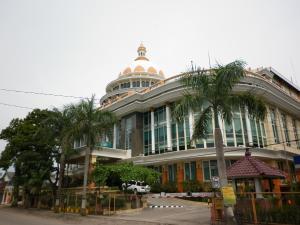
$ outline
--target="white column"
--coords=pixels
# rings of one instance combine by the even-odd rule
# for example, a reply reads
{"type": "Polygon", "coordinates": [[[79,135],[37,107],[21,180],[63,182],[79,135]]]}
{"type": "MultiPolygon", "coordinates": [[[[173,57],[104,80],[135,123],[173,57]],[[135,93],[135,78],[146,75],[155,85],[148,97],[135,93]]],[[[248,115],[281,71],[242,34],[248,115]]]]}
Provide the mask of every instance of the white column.
{"type": "Polygon", "coordinates": [[[154,111],[155,110],[151,109],[151,139],[152,149],[152,153],[155,154],[155,136],[154,121],[154,111]]]}
{"type": "Polygon", "coordinates": [[[242,115],[241,108],[239,108],[240,116],[240,121],[242,130],[243,144],[245,146],[246,146],[245,139],[245,129],[244,124],[242,119],[242,115]]]}
{"type": "MultiPolygon", "coordinates": [[[[193,110],[189,110],[189,126],[190,140],[192,140],[194,128],[194,115],[192,111],[193,110]]],[[[191,146],[194,146],[195,145],[194,142],[191,141],[191,146]]]]}
{"type": "Polygon", "coordinates": [[[192,139],[194,128],[194,115],[192,111],[193,110],[189,110],[189,125],[190,135],[191,139],[192,139]]]}
{"type": "Polygon", "coordinates": [[[254,178],[255,186],[255,192],[259,194],[256,194],[256,198],[263,198],[262,194],[260,193],[262,192],[261,183],[259,178],[254,178]]]}
{"type": "Polygon", "coordinates": [[[113,129],[113,149],[116,149],[117,139],[117,126],[115,122],[113,129]]]}
{"type": "Polygon", "coordinates": [[[177,151],[179,151],[179,141],[178,128],[178,124],[176,121],[176,141],[177,147],[177,151]]]}
{"type": "Polygon", "coordinates": [[[248,109],[245,109],[245,113],[246,127],[248,139],[249,145],[253,145],[253,141],[252,137],[251,128],[249,116],[248,109]]]}
{"type": "Polygon", "coordinates": [[[166,120],[167,136],[167,147],[168,151],[172,151],[172,144],[171,129],[171,112],[170,107],[167,103],[166,108],[166,120]]]}
{"type": "Polygon", "coordinates": [[[183,122],[183,124],[184,136],[185,150],[187,150],[187,143],[186,130],[186,121],[184,117],[183,122]]]}
{"type": "Polygon", "coordinates": [[[6,194],[5,188],[4,190],[1,204],[5,204],[5,201],[4,203],[6,194]]]}

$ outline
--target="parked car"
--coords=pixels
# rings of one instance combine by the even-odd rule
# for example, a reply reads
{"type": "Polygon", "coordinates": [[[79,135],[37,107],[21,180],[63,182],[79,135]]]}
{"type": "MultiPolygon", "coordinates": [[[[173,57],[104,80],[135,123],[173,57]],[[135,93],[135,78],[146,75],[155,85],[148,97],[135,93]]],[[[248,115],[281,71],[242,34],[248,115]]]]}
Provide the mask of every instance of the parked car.
{"type": "Polygon", "coordinates": [[[151,187],[144,182],[142,181],[135,181],[133,180],[126,183],[123,183],[122,185],[122,189],[125,190],[130,190],[134,192],[135,193],[146,193],[150,192],[151,187]]]}

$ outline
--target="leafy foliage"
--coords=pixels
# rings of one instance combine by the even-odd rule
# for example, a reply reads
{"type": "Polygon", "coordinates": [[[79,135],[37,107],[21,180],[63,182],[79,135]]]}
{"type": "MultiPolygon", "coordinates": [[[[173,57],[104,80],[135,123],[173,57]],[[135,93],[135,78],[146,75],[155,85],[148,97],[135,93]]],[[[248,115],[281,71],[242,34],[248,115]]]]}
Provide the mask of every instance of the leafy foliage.
{"type": "Polygon", "coordinates": [[[95,169],[93,173],[93,179],[98,185],[102,185],[106,184],[107,178],[112,174],[114,174],[114,176],[118,176],[122,182],[127,182],[133,180],[145,181],[146,183],[151,184],[155,183],[159,178],[160,174],[152,169],[143,166],[135,165],[131,164],[133,163],[121,163],[119,164],[115,164],[107,165],[97,164],[95,169]]]}

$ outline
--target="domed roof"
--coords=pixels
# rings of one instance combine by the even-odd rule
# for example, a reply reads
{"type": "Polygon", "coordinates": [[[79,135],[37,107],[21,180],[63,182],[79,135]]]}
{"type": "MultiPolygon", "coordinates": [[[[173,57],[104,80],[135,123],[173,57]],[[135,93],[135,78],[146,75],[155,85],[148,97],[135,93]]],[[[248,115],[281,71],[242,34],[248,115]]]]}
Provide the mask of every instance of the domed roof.
{"type": "Polygon", "coordinates": [[[137,50],[138,54],[137,58],[128,66],[121,72],[119,76],[121,77],[124,76],[128,76],[138,74],[143,74],[147,75],[156,76],[160,78],[164,78],[164,73],[146,57],[146,48],[142,43],[138,48],[137,50]]]}

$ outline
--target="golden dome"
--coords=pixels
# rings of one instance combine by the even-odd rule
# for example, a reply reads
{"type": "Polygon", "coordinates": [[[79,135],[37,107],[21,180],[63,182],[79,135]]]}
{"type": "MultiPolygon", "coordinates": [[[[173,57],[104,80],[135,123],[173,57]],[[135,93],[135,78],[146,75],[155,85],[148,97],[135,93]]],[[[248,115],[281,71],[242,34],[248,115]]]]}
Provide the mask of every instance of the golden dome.
{"type": "Polygon", "coordinates": [[[123,72],[124,75],[131,73],[132,71],[130,67],[127,67],[123,72]]]}
{"type": "Polygon", "coordinates": [[[157,74],[157,70],[152,66],[150,66],[147,71],[149,73],[153,74],[157,74]]]}
{"type": "Polygon", "coordinates": [[[134,72],[145,72],[145,70],[141,65],[137,65],[134,70],[134,72]]]}

